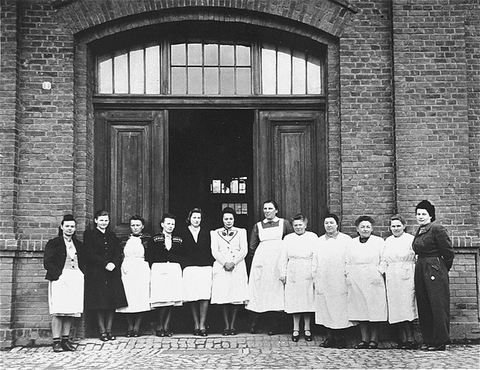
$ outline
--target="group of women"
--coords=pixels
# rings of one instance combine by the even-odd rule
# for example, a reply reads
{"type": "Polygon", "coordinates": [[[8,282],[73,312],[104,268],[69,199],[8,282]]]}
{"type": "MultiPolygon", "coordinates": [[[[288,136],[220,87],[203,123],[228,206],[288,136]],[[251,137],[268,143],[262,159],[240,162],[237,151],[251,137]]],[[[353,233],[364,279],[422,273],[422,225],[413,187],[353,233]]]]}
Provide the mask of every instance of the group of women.
{"type": "Polygon", "coordinates": [[[292,341],[299,341],[302,317],[304,340],[311,341],[311,313],[315,312],[315,322],[327,328],[327,337],[322,347],[345,347],[344,329],[359,324],[362,340],[354,348],[378,348],[378,322],[399,323],[402,335],[400,348],[412,348],[414,344],[412,321],[417,317],[416,302],[417,298],[420,323],[426,349],[443,349],[448,342],[449,314],[448,271],[452,265],[453,249],[444,228],[435,222],[434,207],[425,200],[417,206],[416,213],[420,228],[415,237],[405,232],[405,220],[399,216],[391,217],[390,228],[393,235],[385,240],[372,234],[374,223],[370,216],[359,217],[355,223],[359,237],[353,239],[339,231],[339,218],[333,214],[327,214],[324,220],[325,234],[320,237],[307,230],[308,220],[301,214],[294,217],[291,223],[277,216],[278,206],[272,199],[263,203],[264,219],[253,226],[249,244],[246,229],[234,227],[236,212],[227,206],[222,212],[223,227],[210,231],[201,228],[202,210],[193,208],[187,218],[187,226],[176,233],[176,216],[165,213],[160,223],[162,232],[152,237],[144,232],[145,222],[139,215],[130,218],[131,233],[124,244],[108,229],[109,216],[107,211],[98,211],[94,217],[96,228],[85,232],[83,244],[75,237],[76,223],[72,215],[65,216],[61,223],[58,237],[46,244],[44,264],[49,282],[49,302],[52,319],[53,348],[55,352],[75,350],[68,338],[73,317],[80,316],[84,309],[94,310],[101,341],[115,340],[112,329],[115,311],[127,316],[127,336],[138,336],[144,312],[156,309],[158,317],[155,335],[171,337],[170,320],[173,307],[185,304],[190,306],[194,323],[193,335],[207,336],[206,319],[210,303],[221,305],[225,327],[222,335],[235,335],[238,308],[243,307],[252,312],[251,333],[256,332],[258,315],[263,314],[269,324],[269,334],[279,333],[279,316],[283,311],[293,315],[292,341]],[[250,273],[248,277],[245,259],[249,250],[253,257],[250,273]]]}

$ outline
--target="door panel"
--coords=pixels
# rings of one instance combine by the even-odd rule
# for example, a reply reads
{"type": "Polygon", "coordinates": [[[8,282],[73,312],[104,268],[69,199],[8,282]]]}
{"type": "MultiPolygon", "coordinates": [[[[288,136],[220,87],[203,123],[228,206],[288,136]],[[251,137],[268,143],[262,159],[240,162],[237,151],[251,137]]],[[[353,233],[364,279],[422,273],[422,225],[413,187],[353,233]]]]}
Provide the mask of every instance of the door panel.
{"type": "Polygon", "coordinates": [[[95,210],[104,209],[110,212],[110,228],[120,236],[129,234],[129,220],[132,215],[139,214],[147,220],[147,229],[151,232],[156,231],[161,215],[165,209],[165,172],[167,157],[165,151],[165,147],[167,139],[165,135],[165,112],[131,112],[120,111],[116,112],[101,112],[97,114],[95,130],[95,210]]]}
{"type": "Polygon", "coordinates": [[[255,203],[259,211],[257,219],[262,218],[261,209],[262,202],[267,199],[275,199],[280,207],[279,214],[283,217],[290,218],[298,213],[302,213],[310,220],[309,229],[316,232],[321,232],[323,227],[319,222],[325,211],[326,193],[325,180],[326,168],[324,138],[323,116],[321,112],[311,111],[265,111],[259,113],[258,119],[257,136],[258,154],[256,158],[256,179],[257,189],[255,203]]]}

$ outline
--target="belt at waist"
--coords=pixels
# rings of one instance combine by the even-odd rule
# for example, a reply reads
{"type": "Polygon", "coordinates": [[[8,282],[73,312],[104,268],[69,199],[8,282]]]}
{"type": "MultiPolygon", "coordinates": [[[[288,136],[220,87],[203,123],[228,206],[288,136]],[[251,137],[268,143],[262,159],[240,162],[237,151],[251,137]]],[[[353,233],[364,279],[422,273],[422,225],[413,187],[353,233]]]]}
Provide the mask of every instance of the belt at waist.
{"type": "Polygon", "coordinates": [[[422,258],[422,259],[429,258],[441,258],[443,257],[439,254],[425,255],[427,254],[419,254],[417,255],[419,259],[422,258]]]}

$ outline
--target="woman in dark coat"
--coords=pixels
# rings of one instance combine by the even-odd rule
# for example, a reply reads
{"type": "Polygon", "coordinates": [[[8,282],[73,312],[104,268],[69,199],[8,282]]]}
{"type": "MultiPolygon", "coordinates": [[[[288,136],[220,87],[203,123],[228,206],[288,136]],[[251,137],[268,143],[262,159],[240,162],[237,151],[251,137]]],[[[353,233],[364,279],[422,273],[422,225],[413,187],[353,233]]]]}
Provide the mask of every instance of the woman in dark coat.
{"type": "Polygon", "coordinates": [[[120,241],[115,234],[107,229],[109,222],[109,213],[103,210],[96,213],[94,219],[96,226],[95,230],[86,230],[84,237],[87,259],[87,265],[85,277],[85,308],[95,310],[101,340],[105,341],[117,339],[111,332],[116,308],[124,307],[128,305],[121,277],[121,250],[120,241]]]}
{"type": "Polygon", "coordinates": [[[419,226],[413,242],[413,249],[417,255],[414,278],[420,328],[423,338],[421,349],[432,351],[445,350],[446,346],[450,341],[449,337],[450,321],[450,297],[448,273],[452,266],[454,257],[454,248],[445,228],[441,225],[435,222],[435,208],[428,200],[423,200],[416,207],[416,218],[419,226]]]}
{"type": "Polygon", "coordinates": [[[211,243],[210,232],[201,226],[203,214],[200,208],[194,208],[189,213],[187,220],[187,227],[180,233],[183,243],[187,260],[186,265],[183,271],[183,287],[184,301],[189,302],[194,322],[194,335],[207,336],[206,326],[205,325],[211,296],[212,282],[212,267],[214,260],[211,250],[211,243]]]}
{"type": "Polygon", "coordinates": [[[153,236],[153,242],[152,247],[146,250],[145,259],[149,264],[151,268],[150,302],[152,308],[158,308],[158,312],[159,318],[156,330],[156,335],[161,337],[168,336],[172,336],[170,329],[171,310],[173,306],[181,306],[183,302],[182,285],[182,268],[185,267],[185,255],[181,237],[173,235],[173,230],[175,229],[176,217],[171,214],[165,214],[162,218],[160,225],[163,228],[161,233],[153,236]]]}
{"type": "Polygon", "coordinates": [[[84,282],[85,254],[83,244],[74,235],[76,228],[76,222],[72,215],[65,215],[61,223],[58,237],[49,240],[45,247],[44,256],[44,267],[47,271],[45,279],[49,280],[49,294],[48,299],[50,312],[52,319],[53,350],[56,352],[67,351],[74,351],[75,349],[69,340],[70,330],[75,317],[80,317],[83,311],[84,299],[84,282]]]}

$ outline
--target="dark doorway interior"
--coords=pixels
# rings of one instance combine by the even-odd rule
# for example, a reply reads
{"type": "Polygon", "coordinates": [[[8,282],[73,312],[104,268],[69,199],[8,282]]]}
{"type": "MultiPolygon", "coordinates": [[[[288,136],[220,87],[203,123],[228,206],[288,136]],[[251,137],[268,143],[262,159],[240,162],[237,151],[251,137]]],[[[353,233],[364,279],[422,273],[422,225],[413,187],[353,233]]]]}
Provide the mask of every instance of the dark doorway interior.
{"type": "Polygon", "coordinates": [[[252,214],[253,200],[252,183],[253,167],[253,126],[254,116],[252,110],[178,110],[169,112],[169,212],[178,216],[177,227],[182,225],[191,208],[200,207],[204,213],[203,226],[211,230],[222,226],[221,215],[222,207],[229,203],[237,208],[236,226],[250,229],[253,224],[252,214]]]}

